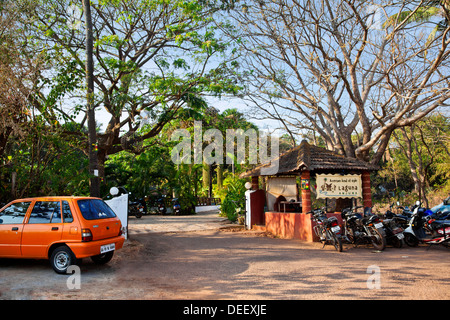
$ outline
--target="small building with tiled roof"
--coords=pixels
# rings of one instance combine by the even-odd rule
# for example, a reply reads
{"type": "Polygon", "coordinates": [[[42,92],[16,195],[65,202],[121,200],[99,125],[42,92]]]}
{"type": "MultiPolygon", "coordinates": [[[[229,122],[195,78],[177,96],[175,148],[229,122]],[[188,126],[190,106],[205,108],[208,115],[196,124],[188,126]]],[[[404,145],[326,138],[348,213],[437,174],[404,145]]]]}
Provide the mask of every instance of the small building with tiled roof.
{"type": "Polygon", "coordinates": [[[270,175],[287,175],[298,174],[306,170],[311,171],[325,171],[329,172],[334,171],[338,173],[344,171],[374,171],[379,170],[379,167],[355,158],[350,158],[325,149],[317,146],[311,145],[304,139],[300,145],[284,153],[270,163],[260,165],[252,170],[241,174],[241,178],[270,175]],[[272,170],[265,170],[271,174],[266,174],[263,169],[268,169],[275,164],[278,168],[275,174],[272,170]]]}
{"type": "MultiPolygon", "coordinates": [[[[312,231],[310,216],[304,214],[312,210],[311,201],[311,178],[315,178],[316,183],[315,190],[316,196],[326,199],[335,199],[339,202],[345,203],[342,199],[347,199],[362,198],[364,207],[372,207],[372,201],[370,183],[370,172],[379,170],[378,166],[354,158],[350,158],[310,144],[304,139],[300,145],[282,154],[271,162],[260,165],[251,170],[241,174],[241,178],[252,177],[252,190],[259,190],[259,177],[266,177],[267,183],[263,183],[263,192],[257,193],[260,198],[253,200],[259,202],[264,201],[266,205],[266,212],[259,210],[250,214],[255,218],[251,220],[265,223],[266,230],[284,238],[298,238],[312,242],[315,238],[312,231]],[[301,177],[300,190],[296,182],[297,177],[301,177]],[[322,185],[317,185],[320,180],[322,185]]],[[[336,206],[336,212],[330,214],[340,218],[340,211],[342,207],[336,206]]]]}

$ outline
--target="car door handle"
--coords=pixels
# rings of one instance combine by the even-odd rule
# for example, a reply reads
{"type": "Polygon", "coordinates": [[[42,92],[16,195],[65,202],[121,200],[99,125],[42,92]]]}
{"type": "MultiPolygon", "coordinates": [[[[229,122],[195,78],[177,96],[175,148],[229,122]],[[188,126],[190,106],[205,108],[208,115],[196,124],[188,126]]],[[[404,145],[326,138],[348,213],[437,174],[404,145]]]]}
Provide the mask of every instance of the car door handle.
{"type": "Polygon", "coordinates": [[[51,231],[52,229],[52,231],[56,231],[60,228],[56,227],[52,227],[51,231]]]}
{"type": "Polygon", "coordinates": [[[18,227],[14,227],[13,226],[12,231],[17,231],[20,229],[18,227]]]}

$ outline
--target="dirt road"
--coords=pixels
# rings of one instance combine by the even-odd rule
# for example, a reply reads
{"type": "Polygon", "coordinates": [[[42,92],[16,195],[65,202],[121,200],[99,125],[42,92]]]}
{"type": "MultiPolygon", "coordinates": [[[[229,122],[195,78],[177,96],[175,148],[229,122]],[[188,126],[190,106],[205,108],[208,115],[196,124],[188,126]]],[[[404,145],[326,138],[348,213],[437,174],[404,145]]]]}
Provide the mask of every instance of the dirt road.
{"type": "Polygon", "coordinates": [[[201,231],[153,232],[149,229],[134,233],[123,249],[117,252],[113,260],[107,265],[99,267],[86,258],[81,267],[80,289],[69,289],[67,285],[68,276],[55,274],[46,261],[0,259],[0,299],[218,299],[244,300],[290,299],[450,299],[450,250],[442,247],[434,247],[429,250],[425,247],[396,249],[387,247],[382,253],[367,247],[354,248],[347,244],[343,253],[339,253],[330,247],[322,249],[320,244],[266,237],[263,233],[220,231],[218,227],[201,231]]]}

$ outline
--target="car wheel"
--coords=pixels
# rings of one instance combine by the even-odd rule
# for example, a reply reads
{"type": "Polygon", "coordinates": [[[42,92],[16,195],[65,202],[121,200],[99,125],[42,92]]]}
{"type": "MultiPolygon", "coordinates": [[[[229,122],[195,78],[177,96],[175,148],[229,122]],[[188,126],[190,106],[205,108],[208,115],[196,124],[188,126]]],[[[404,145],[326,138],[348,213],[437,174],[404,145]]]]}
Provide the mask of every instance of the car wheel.
{"type": "Polygon", "coordinates": [[[71,251],[69,247],[65,246],[60,246],[53,251],[51,255],[50,260],[51,265],[55,272],[59,273],[60,274],[65,274],[67,273],[67,269],[72,265],[76,263],[76,258],[72,251],[71,251]]]}
{"type": "Polygon", "coordinates": [[[91,257],[91,259],[94,263],[99,264],[105,264],[109,262],[112,258],[114,254],[114,251],[109,251],[111,252],[106,252],[106,253],[94,256],[91,257]]]}

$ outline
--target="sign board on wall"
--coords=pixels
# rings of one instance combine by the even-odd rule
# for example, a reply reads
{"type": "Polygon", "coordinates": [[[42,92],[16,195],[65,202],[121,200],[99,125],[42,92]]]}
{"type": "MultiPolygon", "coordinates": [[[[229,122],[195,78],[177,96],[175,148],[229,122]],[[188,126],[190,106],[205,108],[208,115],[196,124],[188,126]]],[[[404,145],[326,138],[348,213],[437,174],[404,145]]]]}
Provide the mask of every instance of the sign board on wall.
{"type": "Polygon", "coordinates": [[[326,174],[322,175],[318,174],[316,177],[316,184],[317,198],[362,198],[362,184],[361,175],[334,175],[326,174]]]}

